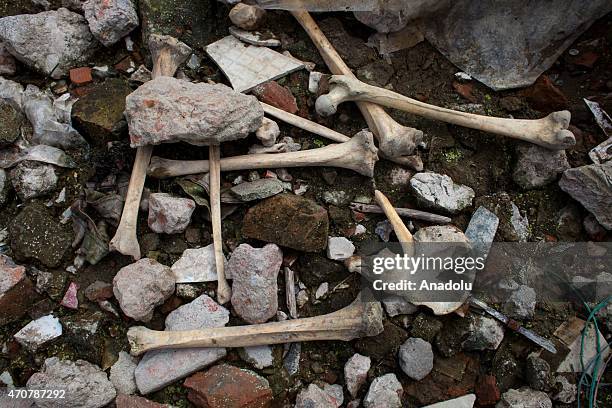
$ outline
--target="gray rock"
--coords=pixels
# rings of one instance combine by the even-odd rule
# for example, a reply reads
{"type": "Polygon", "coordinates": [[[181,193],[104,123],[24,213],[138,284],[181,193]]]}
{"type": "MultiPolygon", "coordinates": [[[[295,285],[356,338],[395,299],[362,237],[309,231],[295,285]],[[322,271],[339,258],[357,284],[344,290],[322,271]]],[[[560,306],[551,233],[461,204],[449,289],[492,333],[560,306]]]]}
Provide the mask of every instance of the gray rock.
{"type": "Polygon", "coordinates": [[[338,407],[342,406],[344,400],[343,389],[341,385],[337,384],[324,384],[323,389],[332,399],[333,403],[338,407]]]}
{"type": "Polygon", "coordinates": [[[395,374],[390,373],[377,378],[373,380],[363,401],[364,408],[401,408],[401,398],[403,394],[403,389],[395,374]]]}
{"type": "Polygon", "coordinates": [[[612,230],[612,213],[610,210],[610,204],[612,201],[612,160],[601,164],[594,164],[570,169],[564,172],[559,184],[560,188],[585,207],[588,211],[592,213],[600,224],[608,230],[612,230]]]}
{"type": "Polygon", "coordinates": [[[328,282],[324,282],[322,283],[321,283],[315,292],[315,299],[317,300],[322,298],[329,293],[329,284],[328,282]]]}
{"type": "Polygon", "coordinates": [[[0,169],[0,207],[2,207],[6,202],[8,198],[9,183],[8,182],[6,172],[4,169],[0,169]]]}
{"type": "Polygon", "coordinates": [[[288,350],[283,360],[283,366],[286,370],[290,377],[298,373],[300,365],[301,349],[301,343],[291,343],[287,345],[288,350]]]}
{"type": "MultiPolygon", "coordinates": [[[[22,127],[25,123],[25,118],[21,111],[5,100],[0,99],[0,148],[6,147],[12,145],[18,138],[21,134],[22,127]]],[[[0,61],[2,57],[1,52],[2,48],[0,44],[0,61]]]]}
{"type": "Polygon", "coordinates": [[[219,144],[228,141],[244,138],[250,133],[255,131],[262,125],[263,109],[255,97],[238,93],[226,86],[219,84],[213,85],[202,83],[197,84],[169,77],[159,77],[144,84],[126,98],[126,115],[130,130],[132,147],[182,141],[196,145],[219,144]],[[158,127],[159,123],[172,125],[158,127]]]}
{"type": "Polygon", "coordinates": [[[551,150],[532,144],[522,144],[517,147],[518,155],[517,162],[513,174],[513,178],[516,183],[524,189],[531,189],[541,187],[556,180],[557,176],[561,173],[570,168],[566,155],[565,150],[551,150]]]}
{"type": "Polygon", "coordinates": [[[46,358],[41,372],[32,375],[27,383],[28,390],[57,389],[66,390],[64,399],[35,399],[37,407],[46,408],[62,408],[66,407],[83,408],[101,408],[112,402],[116,395],[116,392],[106,373],[97,366],[82,360],[71,361],[69,360],[61,361],[56,357],[46,358]]]}
{"type": "Polygon", "coordinates": [[[466,350],[471,351],[496,350],[501,343],[504,337],[504,327],[495,319],[485,316],[471,314],[468,318],[469,320],[468,336],[462,343],[462,347],[466,350]]]}
{"type": "Polygon", "coordinates": [[[482,254],[486,258],[496,235],[499,224],[499,218],[493,213],[484,207],[480,206],[474,213],[465,232],[465,235],[478,254],[482,254]]]}
{"type": "Polygon", "coordinates": [[[433,226],[420,228],[414,235],[414,239],[419,242],[431,242],[469,244],[469,241],[463,232],[453,225],[440,225],[438,226],[433,226]]]}
{"type": "Polygon", "coordinates": [[[264,116],[261,127],[256,130],[256,136],[264,147],[269,147],[273,146],[276,142],[277,137],[280,135],[280,130],[278,124],[274,121],[265,117],[264,116]]]}
{"type": "Polygon", "coordinates": [[[351,257],[355,251],[355,247],[351,241],[344,237],[328,237],[327,254],[327,258],[334,260],[341,261],[351,257]]]}
{"type": "Polygon", "coordinates": [[[517,236],[518,242],[526,242],[529,238],[530,234],[529,227],[529,222],[527,216],[523,216],[520,212],[519,208],[511,201],[511,209],[512,213],[510,219],[510,226],[513,231],[513,235],[517,236]]]}
{"type": "Polygon", "coordinates": [[[429,405],[422,408],[472,408],[476,400],[476,394],[467,394],[467,395],[449,400],[429,405]]]}
{"type": "Polygon", "coordinates": [[[174,293],[175,287],[175,280],[170,268],[161,264],[154,260],[145,258],[120,269],[113,280],[113,291],[115,296],[119,303],[121,308],[125,314],[135,320],[147,322],[152,318],[153,312],[155,307],[160,305],[174,293]]]}
{"type": "Polygon", "coordinates": [[[241,200],[246,202],[251,201],[264,199],[280,193],[283,191],[283,186],[280,180],[273,178],[263,178],[250,182],[244,182],[232,187],[231,192],[241,200]]]}
{"type": "Polygon", "coordinates": [[[61,336],[62,334],[62,326],[60,323],[59,319],[50,314],[39,318],[30,322],[14,335],[15,340],[32,352],[34,352],[43,345],[61,336]]]}
{"type": "Polygon", "coordinates": [[[4,42],[10,53],[23,63],[55,79],[62,77],[71,68],[88,62],[96,48],[96,44],[85,19],[80,15],[64,8],[33,14],[18,15],[5,17],[0,19],[0,41],[4,42]]]}
{"type": "Polygon", "coordinates": [[[560,375],[554,378],[554,392],[552,395],[553,400],[561,402],[565,404],[569,404],[573,403],[576,399],[577,392],[577,388],[575,384],[570,383],[568,379],[560,375]]]}
{"type": "Polygon", "coordinates": [[[434,357],[431,345],[429,342],[419,338],[410,338],[401,345],[399,352],[399,363],[402,370],[407,376],[414,380],[419,381],[426,377],[430,373],[433,368],[433,363],[434,357]]]}
{"type": "Polygon", "coordinates": [[[367,375],[371,365],[371,361],[370,357],[364,356],[356,353],[348,360],[344,367],[344,374],[347,388],[351,396],[354,398],[358,395],[360,389],[367,382],[367,375]]]}
{"type": "Polygon", "coordinates": [[[273,351],[272,347],[265,345],[259,346],[247,347],[239,349],[239,353],[241,358],[258,369],[261,369],[272,366],[274,364],[273,351]]]}
{"type": "Polygon", "coordinates": [[[265,10],[259,7],[240,3],[237,4],[230,10],[229,17],[233,24],[245,30],[253,30],[258,28],[261,24],[266,14],[265,10]]]}
{"type": "Polygon", "coordinates": [[[526,380],[530,387],[536,390],[547,392],[550,390],[551,380],[551,368],[548,362],[534,354],[530,354],[527,359],[525,368],[526,380]]]}
{"type": "Polygon", "coordinates": [[[111,366],[109,378],[116,390],[121,394],[131,395],[136,393],[137,389],[134,374],[138,363],[138,359],[123,351],[122,350],[119,354],[118,360],[111,366]]]}
{"type": "Polygon", "coordinates": [[[416,306],[409,302],[405,299],[401,297],[393,295],[388,295],[383,298],[382,302],[384,306],[385,310],[390,317],[394,317],[400,315],[408,315],[416,313],[419,310],[416,306]]]}
{"type": "Polygon", "coordinates": [[[496,408],[519,408],[523,407],[544,408],[552,408],[552,403],[547,394],[541,391],[536,391],[527,387],[523,387],[519,389],[510,389],[506,392],[502,394],[501,400],[496,404],[496,408]]]}
{"type": "Polygon", "coordinates": [[[418,173],[411,178],[410,185],[417,198],[426,206],[430,208],[447,212],[453,214],[457,213],[470,206],[475,195],[474,190],[470,187],[454,183],[452,179],[448,176],[430,172],[418,173]]]}
{"type": "Polygon", "coordinates": [[[525,285],[521,285],[517,290],[513,292],[503,305],[503,312],[513,318],[520,319],[532,319],[535,312],[536,300],[536,293],[534,289],[525,285]]]}
{"type": "Polygon", "coordinates": [[[445,8],[425,22],[425,37],[433,45],[455,65],[479,81],[496,90],[527,86],[532,83],[555,62],[564,50],[573,42],[596,20],[612,10],[610,2],[605,0],[593,1],[583,4],[568,0],[554,3],[554,11],[546,1],[531,3],[526,8],[523,0],[512,0],[501,7],[497,4],[459,0],[436,5],[439,9],[441,5],[451,4],[449,8],[445,8]]]}
{"type": "Polygon", "coordinates": [[[149,205],[148,224],[150,229],[157,233],[161,233],[172,234],[184,232],[189,225],[193,213],[196,207],[195,201],[191,199],[178,197],[174,197],[166,193],[154,193],[149,196],[149,205]]]}
{"type": "Polygon", "coordinates": [[[277,283],[277,278],[283,258],[280,248],[274,244],[269,244],[261,248],[254,248],[247,244],[242,244],[234,250],[228,263],[228,268],[233,279],[231,304],[238,315],[247,322],[252,324],[263,323],[275,316],[278,308],[277,283]]]}
{"type": "MultiPolygon", "coordinates": [[[[216,267],[214,253],[214,245],[212,244],[205,247],[190,249],[186,249],[179,260],[172,265],[171,269],[178,283],[212,282],[217,280],[216,267]]],[[[231,275],[226,272],[226,278],[231,279],[231,275]]]]}
{"type": "Polygon", "coordinates": [[[296,398],[295,408],[337,408],[341,406],[342,402],[337,400],[333,395],[331,395],[325,390],[314,384],[309,384],[307,388],[302,389],[296,398]]]}
{"type": "MultiPolygon", "coordinates": [[[[136,384],[141,394],[147,394],[159,390],[174,382],[206,367],[225,357],[226,353],[226,348],[187,348],[185,349],[177,349],[159,350],[147,352],[137,366],[135,373],[136,384]]],[[[166,319],[166,330],[172,331],[189,330],[198,330],[225,326],[229,320],[229,311],[218,304],[212,299],[206,295],[202,295],[194,301],[178,308],[169,314],[166,319]]]]}
{"type": "Polygon", "coordinates": [[[137,27],[139,22],[137,12],[132,0],[89,0],[82,4],[85,17],[89,23],[89,27],[92,34],[103,44],[108,47],[114,44],[137,27]]]}
{"type": "Polygon", "coordinates": [[[338,206],[342,206],[346,205],[350,202],[351,198],[349,194],[342,190],[335,190],[333,191],[327,191],[323,192],[322,196],[322,200],[327,204],[338,206]]]}
{"type": "Polygon", "coordinates": [[[24,201],[49,194],[56,189],[58,179],[53,165],[29,161],[25,161],[18,164],[10,171],[9,176],[14,189],[22,201],[24,201]]]}

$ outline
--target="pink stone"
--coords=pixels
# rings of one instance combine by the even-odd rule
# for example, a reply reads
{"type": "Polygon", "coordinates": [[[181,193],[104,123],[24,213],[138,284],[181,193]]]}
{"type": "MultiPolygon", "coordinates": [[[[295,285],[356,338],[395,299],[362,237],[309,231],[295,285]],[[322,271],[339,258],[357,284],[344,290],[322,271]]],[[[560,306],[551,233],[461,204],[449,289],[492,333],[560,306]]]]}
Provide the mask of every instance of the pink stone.
{"type": "Polygon", "coordinates": [[[71,282],[60,304],[65,307],[74,310],[78,309],[78,299],[77,294],[79,286],[76,282],[71,282]]]}

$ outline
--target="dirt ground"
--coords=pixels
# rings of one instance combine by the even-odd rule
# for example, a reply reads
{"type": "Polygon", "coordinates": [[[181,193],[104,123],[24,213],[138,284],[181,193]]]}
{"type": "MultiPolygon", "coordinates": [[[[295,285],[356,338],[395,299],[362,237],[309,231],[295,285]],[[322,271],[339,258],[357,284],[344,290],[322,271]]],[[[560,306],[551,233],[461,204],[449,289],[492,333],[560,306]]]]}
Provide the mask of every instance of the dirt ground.
{"type": "MultiPolygon", "coordinates": [[[[424,308],[417,313],[387,319],[383,335],[351,342],[303,343],[299,373],[291,378],[282,367],[282,347],[275,348],[275,366],[257,371],[269,381],[275,394],[275,407],[293,402],[300,387],[316,380],[343,384],[343,365],[356,351],[374,358],[368,381],[388,372],[396,373],[405,390],[404,406],[419,406],[472,392],[479,376],[490,372],[497,376],[502,392],[526,384],[521,368],[527,355],[538,348],[518,334],[508,331],[498,351],[460,352],[449,358],[436,351],[435,371],[420,383],[406,378],[397,363],[397,348],[409,337],[427,332],[434,338],[438,325],[452,331],[458,315],[435,317],[424,308]],[[509,373],[503,372],[509,361],[519,366],[509,373]]],[[[426,170],[450,175],[455,182],[473,187],[477,199],[506,192],[530,221],[531,241],[585,241],[590,239],[580,224],[568,230],[559,226],[559,212],[568,205],[575,206],[581,220],[589,213],[558,188],[556,181],[541,189],[523,190],[513,182],[512,173],[516,160],[516,142],[488,134],[389,110],[393,119],[424,131],[426,148],[419,150],[426,170]]],[[[519,106],[511,115],[521,118],[539,118],[550,111],[535,109],[522,90],[496,92],[475,81],[468,82],[475,101],[468,101],[452,88],[459,70],[426,41],[391,55],[390,64],[364,45],[372,32],[346,12],[315,16],[326,33],[344,28],[356,45],[339,35],[335,44],[361,79],[438,106],[454,107],[476,102],[486,115],[506,116],[509,100],[519,106]]],[[[599,58],[591,68],[578,65],[568,51],[545,73],[568,98],[577,145],[566,152],[572,168],[589,163],[588,150],[606,139],[581,99],[597,95],[604,109],[612,113],[612,14],[597,21],[570,48],[595,52],[599,58]]],[[[129,350],[125,332],[135,321],[103,312],[101,330],[85,344],[69,332],[34,354],[16,346],[11,336],[31,320],[30,315],[0,328],[0,343],[12,345],[8,354],[0,354],[0,371],[9,370],[17,386],[24,386],[28,378],[40,368],[45,357],[82,358],[109,369],[120,350],[129,350]]],[[[393,184],[390,175],[397,165],[380,159],[373,180],[342,169],[316,168],[290,169],[292,177],[310,186],[305,196],[327,207],[330,217],[330,236],[343,236],[356,224],[348,205],[332,206],[323,202],[323,192],[343,190],[352,197],[373,196],[374,187],[384,192],[397,207],[419,208],[407,185],[393,184]]],[[[79,168],[62,171],[57,191],[66,186],[66,203],[51,203],[50,210],[57,217],[82,194],[83,185],[130,172],[134,155],[125,132],[109,147],[94,145],[90,158],[78,157],[79,168]]],[[[72,252],[58,268],[48,268],[33,260],[21,264],[54,273],[55,296],[44,295],[34,306],[63,318],[80,317],[100,310],[79,293],[80,307],[77,312],[58,305],[69,282],[77,282],[82,290],[96,280],[111,282],[118,269],[131,263],[131,258],[112,252],[96,265],[86,265],[74,275],[64,271],[74,261],[72,252]]],[[[309,303],[299,312],[303,317],[324,314],[349,304],[359,290],[360,279],[320,254],[298,253],[298,265],[306,265],[311,258],[319,259],[317,275],[302,279],[313,292],[323,280],[338,288],[318,304],[309,303]]],[[[182,28],[182,40],[188,39],[203,63],[197,70],[183,69],[189,79],[229,83],[203,51],[202,46],[222,37],[228,25],[226,7],[212,4],[203,14],[209,18],[207,27],[196,29],[189,16],[171,26],[182,28]]],[[[204,207],[197,208],[191,223],[202,231],[199,240],[188,242],[183,234],[156,236],[147,228],[146,212],[139,213],[139,238],[145,254],[168,266],[177,260],[185,249],[211,244],[211,227],[204,207]]],[[[345,103],[332,118],[320,118],[313,109],[316,96],[307,92],[308,72],[303,69],[278,80],[279,84],[289,87],[296,99],[301,115],[350,136],[367,126],[355,104],[345,103]]],[[[268,17],[268,27],[279,34],[284,48],[297,58],[316,63],[316,71],[328,72],[316,49],[301,28],[285,13],[272,11],[268,17]]],[[[579,304],[538,304],[535,317],[527,327],[547,338],[569,316],[587,317],[579,304]]],[[[230,251],[243,242],[262,244],[242,237],[241,228],[248,205],[241,205],[222,222],[226,249],[230,251]]],[[[181,380],[146,397],[152,400],[180,407],[191,407],[181,380]]],[[[207,149],[180,144],[156,147],[154,154],[173,159],[207,159],[207,149]]],[[[323,146],[330,142],[281,123],[281,136],[291,135],[304,149],[323,146]]],[[[128,55],[122,43],[97,54],[89,65],[115,65],[128,55]]],[[[0,230],[7,227],[25,205],[13,194],[0,213],[0,230]]],[[[148,327],[163,330],[165,315],[188,300],[176,296],[158,309],[148,327]]],[[[378,237],[374,230],[384,216],[371,214],[362,223],[368,232],[352,239],[357,247],[378,237]]],[[[149,178],[146,185],[150,190],[186,195],[174,179],[158,180],[149,178]]],[[[21,66],[18,75],[10,79],[52,88],[52,81],[21,66]]],[[[256,139],[252,136],[245,140],[222,146],[222,156],[245,154],[256,139]]],[[[133,35],[137,49],[130,55],[136,64],[151,62],[139,35],[133,35]]],[[[0,16],[34,10],[4,1],[0,1],[0,16]]],[[[453,217],[452,224],[465,231],[475,206],[453,217]]],[[[599,390],[600,407],[612,407],[612,394],[608,386],[599,390]]],[[[229,348],[226,360],[237,366],[253,369],[229,348]]],[[[238,176],[248,177],[249,171],[223,173],[223,183],[228,186],[238,176]]],[[[213,293],[216,284],[196,284],[199,293],[213,293]]],[[[285,299],[283,274],[279,274],[279,299],[285,299]]],[[[234,312],[230,324],[242,324],[234,312]]],[[[429,224],[414,220],[415,229],[429,224]]],[[[283,300],[279,301],[279,309],[288,312],[283,300]]],[[[602,382],[612,382],[610,371],[602,382]]],[[[609,339],[611,334],[604,327],[603,334],[609,339]]]]}

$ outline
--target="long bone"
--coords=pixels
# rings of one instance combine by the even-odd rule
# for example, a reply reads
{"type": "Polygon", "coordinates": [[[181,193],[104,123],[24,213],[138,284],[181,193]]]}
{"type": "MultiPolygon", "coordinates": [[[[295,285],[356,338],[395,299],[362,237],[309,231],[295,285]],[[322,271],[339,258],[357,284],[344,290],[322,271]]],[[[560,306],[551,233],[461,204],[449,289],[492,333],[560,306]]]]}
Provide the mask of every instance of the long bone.
{"type": "MultiPolygon", "coordinates": [[[[256,154],[241,156],[228,157],[220,160],[220,170],[227,171],[272,168],[281,168],[319,166],[326,166],[350,169],[369,177],[373,177],[375,163],[378,159],[377,150],[373,142],[372,133],[365,131],[361,131],[344,143],[330,145],[320,148],[295,152],[272,154],[256,154]]],[[[210,162],[206,160],[187,161],[183,160],[170,160],[157,157],[153,157],[148,172],[150,176],[157,178],[164,178],[208,172],[210,168],[210,162]]]]}
{"type": "Polygon", "coordinates": [[[347,101],[366,101],[393,108],[428,118],[530,142],[552,150],[559,150],[569,148],[575,144],[575,138],[571,131],[567,130],[571,117],[570,111],[553,112],[544,118],[535,120],[527,119],[516,119],[492,117],[462,112],[427,104],[386,89],[366,84],[353,77],[344,75],[334,75],[330,80],[330,92],[318,98],[315,105],[317,112],[323,116],[328,116],[336,112],[337,106],[341,103],[347,101]]]}
{"type": "Polygon", "coordinates": [[[253,325],[215,328],[201,330],[179,331],[154,331],[141,326],[131,327],[127,334],[131,349],[131,355],[139,355],[150,350],[170,348],[213,347],[245,347],[288,343],[293,342],[330,340],[348,341],[358,338],[378,335],[383,331],[382,316],[382,308],[379,302],[367,302],[358,298],[351,305],[332,313],[326,315],[253,325]]]}
{"type": "MultiPolygon", "coordinates": [[[[342,143],[349,140],[350,137],[333,130],[317,123],[277,108],[262,102],[261,103],[265,113],[287,123],[309,132],[323,137],[333,141],[342,143]]],[[[409,167],[419,171],[423,171],[423,163],[420,157],[416,155],[408,156],[389,157],[379,150],[379,156],[386,159],[401,165],[409,167]]]]}
{"type": "MultiPolygon", "coordinates": [[[[412,155],[417,145],[421,143],[423,136],[422,131],[401,125],[395,121],[378,105],[367,102],[356,102],[369,127],[379,141],[379,149],[388,157],[395,157],[412,155]]],[[[307,11],[292,11],[291,13],[305,30],[319,51],[327,66],[333,74],[355,77],[351,70],[345,63],[307,11]]]]}
{"type": "MultiPolygon", "coordinates": [[[[138,146],[121,219],[115,234],[109,244],[110,251],[117,251],[124,255],[132,256],[134,260],[140,259],[141,255],[137,235],[137,218],[148,166],[152,155],[153,146],[138,146]]],[[[161,76],[173,76],[177,68],[191,55],[191,49],[185,44],[172,37],[152,34],[149,39],[149,48],[154,62],[152,74],[154,78],[161,76]]]]}

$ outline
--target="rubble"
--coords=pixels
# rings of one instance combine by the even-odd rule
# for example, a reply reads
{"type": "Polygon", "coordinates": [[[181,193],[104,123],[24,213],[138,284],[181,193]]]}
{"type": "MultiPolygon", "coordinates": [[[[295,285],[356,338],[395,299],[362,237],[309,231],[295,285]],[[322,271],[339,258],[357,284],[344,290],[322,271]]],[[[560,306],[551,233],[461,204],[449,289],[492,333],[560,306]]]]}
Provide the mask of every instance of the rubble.
{"type": "Polygon", "coordinates": [[[174,293],[175,287],[175,281],[171,269],[151,259],[145,258],[120,269],[113,280],[113,291],[124,313],[129,317],[135,320],[146,322],[152,319],[154,308],[160,305],[174,293]]]}
{"type": "Polygon", "coordinates": [[[440,226],[433,226],[421,228],[414,234],[414,240],[422,243],[429,242],[454,243],[462,243],[469,244],[469,241],[463,232],[456,227],[451,225],[444,225],[440,226]]]}
{"type": "Polygon", "coordinates": [[[68,288],[65,293],[63,298],[60,304],[65,307],[74,310],[78,310],[78,301],[77,292],[79,287],[77,283],[71,282],[68,288]]]}
{"type": "Polygon", "coordinates": [[[351,241],[344,237],[329,237],[327,247],[327,257],[332,260],[341,261],[350,258],[353,254],[355,250],[355,247],[351,241]]]}
{"type": "Polygon", "coordinates": [[[273,397],[268,381],[264,378],[251,371],[234,367],[226,364],[222,364],[213,367],[205,372],[196,373],[185,381],[184,386],[189,389],[188,398],[195,406],[202,407],[218,408],[229,406],[238,408],[255,407],[265,407],[270,405],[273,397]]]}
{"type": "Polygon", "coordinates": [[[118,360],[111,366],[109,378],[111,382],[119,394],[131,395],[136,393],[137,389],[135,378],[135,371],[138,363],[138,359],[129,355],[128,353],[121,351],[119,353],[118,360]]]}
{"type": "Polygon", "coordinates": [[[5,45],[0,41],[0,75],[14,75],[16,72],[16,62],[14,58],[10,53],[5,45]]]}
{"type": "MultiPolygon", "coordinates": [[[[308,408],[312,407],[321,408],[339,408],[342,404],[342,398],[339,399],[327,391],[328,385],[323,389],[314,384],[310,384],[305,388],[303,389],[297,394],[295,408],[308,408]]],[[[343,396],[341,392],[339,396],[343,396]]]]}
{"type": "Polygon", "coordinates": [[[103,145],[108,142],[116,139],[123,131],[127,129],[127,125],[123,113],[125,109],[125,97],[130,94],[132,90],[125,81],[115,78],[108,78],[103,82],[92,85],[88,92],[77,100],[73,105],[71,116],[74,127],[84,135],[86,135],[88,141],[96,145],[103,145]]]}
{"type": "Polygon", "coordinates": [[[417,312],[418,308],[409,302],[405,299],[401,297],[392,295],[386,295],[382,300],[385,310],[390,317],[394,317],[400,315],[408,315],[413,314],[417,312]]]}
{"type": "Polygon", "coordinates": [[[530,387],[535,390],[547,392],[550,390],[551,382],[551,369],[549,364],[544,360],[536,355],[532,354],[527,357],[525,370],[526,374],[526,379],[530,387]]]}
{"type": "MultiPolygon", "coordinates": [[[[41,372],[34,373],[27,382],[27,390],[51,390],[56,389],[65,390],[65,399],[62,399],[61,404],[74,407],[83,406],[81,407],[101,408],[112,402],[116,396],[116,392],[106,373],[101,371],[99,367],[83,360],[72,361],[68,360],[61,360],[56,357],[50,357],[45,360],[41,372]]],[[[35,399],[37,406],[45,408],[58,407],[57,401],[52,399],[35,399]]]]}
{"type": "Polygon", "coordinates": [[[14,189],[21,200],[26,201],[30,199],[47,195],[55,190],[58,180],[54,166],[30,161],[25,161],[18,164],[10,171],[9,176],[14,189]]]}
{"type": "Polygon", "coordinates": [[[313,201],[302,197],[286,194],[281,194],[265,200],[249,209],[244,219],[242,232],[245,237],[253,238],[298,250],[308,252],[314,252],[324,249],[327,244],[329,223],[327,211],[313,201]]]}
{"type": "Polygon", "coordinates": [[[496,235],[499,223],[499,218],[493,213],[484,207],[480,206],[473,214],[465,233],[466,238],[468,239],[474,249],[475,249],[486,258],[496,235]]]}
{"type": "Polygon", "coordinates": [[[256,132],[256,137],[260,140],[262,145],[266,147],[270,147],[274,145],[278,136],[280,135],[280,130],[278,124],[274,121],[265,117],[262,120],[262,124],[260,128],[256,132]]]}
{"type": "Polygon", "coordinates": [[[230,191],[241,200],[245,202],[264,199],[280,193],[283,191],[283,185],[278,179],[270,178],[264,178],[250,182],[244,182],[232,187],[230,191]]]}
{"type": "Polygon", "coordinates": [[[229,17],[233,24],[245,30],[254,30],[260,27],[266,14],[265,10],[258,7],[242,3],[238,3],[230,10],[229,17]]]}
{"type": "Polygon", "coordinates": [[[161,404],[151,401],[139,396],[131,395],[119,394],[115,400],[116,408],[172,408],[172,406],[165,404],[161,404]]]}
{"type": "MultiPolygon", "coordinates": [[[[213,243],[207,246],[200,248],[186,249],[179,260],[174,263],[171,268],[177,283],[212,282],[217,280],[216,264],[214,258],[214,250],[213,243]]],[[[227,278],[231,279],[231,273],[226,273],[227,278]]]]}
{"type": "Polygon", "coordinates": [[[228,264],[228,272],[233,278],[231,303],[237,314],[245,321],[252,324],[263,323],[275,316],[278,308],[277,283],[277,278],[282,262],[282,251],[274,244],[269,244],[262,248],[254,248],[247,244],[242,244],[234,250],[228,264]]]}
{"type": "MultiPolygon", "coordinates": [[[[156,391],[174,382],[208,366],[225,357],[226,353],[225,348],[187,348],[185,349],[174,349],[151,351],[146,353],[137,366],[135,373],[136,383],[141,394],[148,394],[156,391]]],[[[206,295],[202,295],[190,303],[179,307],[168,315],[166,319],[166,330],[172,331],[185,330],[193,330],[226,326],[229,320],[229,312],[206,295]]]]}
{"type": "Polygon", "coordinates": [[[501,400],[497,403],[496,408],[509,408],[525,406],[525,407],[532,406],[544,408],[552,408],[552,402],[546,393],[533,390],[527,387],[524,387],[519,389],[510,389],[506,392],[502,394],[501,400]]]}
{"type": "Polygon", "coordinates": [[[24,266],[18,265],[9,257],[0,253],[0,326],[7,324],[20,318],[25,314],[36,298],[33,285],[29,278],[27,277],[24,266]]]}
{"type": "Polygon", "coordinates": [[[371,384],[367,393],[363,401],[364,408],[380,408],[384,407],[389,408],[402,408],[401,400],[403,393],[403,389],[396,376],[390,373],[374,379],[371,384]]]}
{"type": "Polygon", "coordinates": [[[272,81],[285,75],[303,68],[304,64],[297,61],[293,58],[287,57],[266,47],[261,47],[245,44],[230,34],[220,40],[208,45],[205,49],[210,58],[217,64],[229,80],[234,90],[238,92],[248,92],[255,87],[268,81],[272,81]],[[242,61],[250,61],[245,65],[242,61]]]}
{"type": "Polygon", "coordinates": [[[277,108],[290,113],[293,114],[297,113],[298,109],[295,97],[293,95],[289,89],[280,85],[275,81],[269,81],[253,88],[252,92],[260,101],[277,108]]]}
{"type": "Polygon", "coordinates": [[[31,352],[35,352],[38,348],[62,335],[62,326],[60,323],[59,319],[50,314],[39,318],[30,322],[14,335],[15,340],[25,347],[31,352]]]}
{"type": "Polygon", "coordinates": [[[612,196],[612,187],[610,180],[612,177],[612,160],[601,164],[595,164],[569,169],[564,172],[559,183],[559,187],[577,201],[581,203],[588,211],[592,213],[600,224],[608,230],[612,229],[612,221],[609,209],[609,203],[612,196]]]}
{"type": "Polygon", "coordinates": [[[555,391],[552,395],[552,399],[565,404],[569,404],[573,403],[576,399],[577,392],[577,388],[575,384],[570,383],[568,379],[563,376],[556,376],[553,382],[554,386],[553,387],[555,391]]]}
{"type": "Polygon", "coordinates": [[[132,147],[182,141],[196,145],[217,144],[246,137],[249,133],[254,132],[261,126],[263,114],[261,106],[254,97],[241,94],[222,84],[213,85],[202,83],[196,84],[165,76],[161,76],[143,84],[126,98],[126,115],[130,130],[132,147]],[[158,128],[155,123],[173,123],[172,131],[158,128]],[[180,116],[182,120],[175,120],[180,116]]]}
{"type": "Polygon", "coordinates": [[[495,375],[485,375],[479,377],[476,383],[475,388],[475,392],[478,403],[482,406],[486,406],[493,405],[501,398],[501,394],[497,382],[495,375]]]}
{"type": "Polygon", "coordinates": [[[62,7],[57,10],[47,11],[36,14],[30,14],[18,15],[0,18],[0,38],[13,56],[27,65],[55,79],[61,78],[71,68],[87,62],[96,48],[95,40],[90,32],[85,19],[80,15],[62,7]],[[46,41],[40,42],[43,37],[46,41]]]}
{"type": "Polygon", "coordinates": [[[442,175],[430,172],[418,173],[411,178],[410,184],[418,200],[422,201],[427,207],[447,212],[452,214],[457,213],[470,206],[475,195],[474,190],[466,186],[454,183],[452,179],[446,175],[442,175]]]}
{"type": "Polygon", "coordinates": [[[191,217],[196,207],[196,203],[191,199],[178,197],[174,197],[166,193],[154,193],[149,196],[149,205],[148,224],[150,229],[157,233],[174,234],[184,232],[191,222],[191,217]]]}
{"type": "Polygon", "coordinates": [[[423,408],[472,408],[477,397],[473,394],[467,394],[467,395],[449,400],[429,405],[423,408]]]}
{"type": "Polygon", "coordinates": [[[419,381],[426,377],[430,373],[433,368],[434,357],[431,344],[424,340],[419,338],[410,338],[401,345],[399,352],[399,363],[402,370],[407,376],[414,380],[419,381]]]}
{"type": "Polygon", "coordinates": [[[239,349],[239,353],[242,359],[252,365],[256,368],[261,370],[267,367],[273,366],[274,362],[273,351],[272,347],[266,345],[260,346],[246,347],[239,349]]]}
{"type": "Polygon", "coordinates": [[[9,231],[11,238],[11,247],[16,259],[34,259],[51,268],[58,267],[70,248],[73,239],[72,232],[68,227],[59,223],[46,207],[39,203],[33,203],[25,206],[9,225],[9,231]]]}
{"type": "Polygon", "coordinates": [[[11,104],[3,100],[0,100],[0,118],[3,122],[0,126],[0,147],[10,146],[12,144],[17,140],[20,135],[25,124],[25,118],[21,111],[12,106],[11,104]]]}
{"type": "Polygon", "coordinates": [[[474,351],[491,350],[496,350],[501,343],[504,337],[504,326],[496,320],[485,316],[471,314],[468,318],[469,322],[468,336],[462,343],[462,347],[466,350],[474,351]]]}
{"type": "Polygon", "coordinates": [[[138,26],[139,22],[137,12],[135,7],[131,0],[89,0],[83,3],[83,9],[85,17],[88,21],[90,30],[94,37],[103,44],[108,47],[114,44],[127,35],[138,26]]]}
{"type": "Polygon", "coordinates": [[[542,187],[556,180],[557,176],[570,168],[566,155],[565,150],[551,150],[532,144],[522,144],[517,147],[518,157],[516,165],[513,174],[513,179],[518,185],[524,189],[530,189],[542,187]]]}
{"type": "Polygon", "coordinates": [[[534,289],[525,285],[520,285],[516,291],[512,292],[510,296],[503,305],[503,312],[512,318],[521,319],[532,319],[534,314],[536,303],[536,293],[534,289]]]}
{"type": "Polygon", "coordinates": [[[348,391],[353,398],[357,397],[360,389],[366,383],[368,371],[370,370],[371,364],[371,358],[356,353],[348,360],[344,367],[344,375],[348,391]]]}

